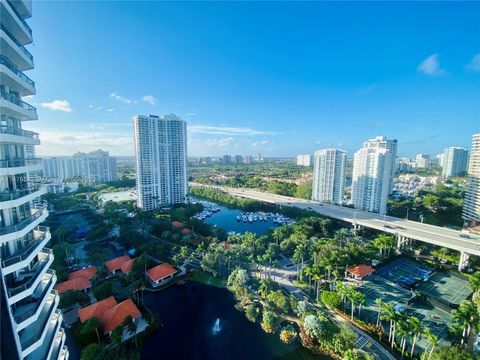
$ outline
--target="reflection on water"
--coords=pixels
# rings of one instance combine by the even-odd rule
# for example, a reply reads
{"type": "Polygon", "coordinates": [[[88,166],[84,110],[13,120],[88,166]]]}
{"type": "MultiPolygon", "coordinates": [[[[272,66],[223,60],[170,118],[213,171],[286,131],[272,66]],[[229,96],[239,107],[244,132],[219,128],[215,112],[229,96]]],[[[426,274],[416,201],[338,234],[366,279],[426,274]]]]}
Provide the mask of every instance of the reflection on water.
{"type": "Polygon", "coordinates": [[[231,293],[227,290],[187,281],[185,285],[176,285],[159,292],[145,293],[145,305],[150,309],[158,314],[162,327],[145,342],[141,354],[143,359],[172,358],[186,360],[192,359],[225,360],[233,359],[270,360],[278,359],[297,360],[328,359],[328,358],[315,356],[298,344],[282,344],[277,335],[265,334],[258,324],[248,321],[243,313],[238,311],[234,308],[235,302],[231,293]]]}
{"type": "Polygon", "coordinates": [[[212,335],[216,335],[221,331],[220,320],[221,319],[217,318],[213,326],[212,331],[212,335]]]}

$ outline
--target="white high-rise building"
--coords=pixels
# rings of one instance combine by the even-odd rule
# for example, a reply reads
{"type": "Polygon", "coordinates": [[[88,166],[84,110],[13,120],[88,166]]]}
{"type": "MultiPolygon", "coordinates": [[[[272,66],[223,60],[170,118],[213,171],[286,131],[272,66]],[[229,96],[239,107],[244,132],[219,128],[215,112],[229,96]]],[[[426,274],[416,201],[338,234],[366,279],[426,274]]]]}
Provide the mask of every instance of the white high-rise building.
{"type": "Polygon", "coordinates": [[[357,151],[354,156],[354,161],[352,181],[352,197],[351,201],[355,208],[362,210],[384,214],[386,210],[387,201],[391,188],[393,173],[392,168],[394,163],[392,159],[393,155],[388,147],[372,146],[370,141],[364,143],[364,147],[357,151]]]}
{"type": "Polygon", "coordinates": [[[465,197],[463,212],[463,217],[469,226],[478,226],[480,223],[480,134],[473,134],[471,153],[470,151],[470,156],[468,172],[468,185],[465,197]]]}
{"type": "Polygon", "coordinates": [[[417,154],[416,157],[415,161],[416,165],[416,168],[427,168],[430,164],[430,155],[426,154],[417,154]]]}
{"type": "Polygon", "coordinates": [[[345,173],[347,158],[347,154],[345,151],[334,149],[322,149],[314,153],[314,175],[312,191],[312,200],[322,202],[327,202],[337,204],[342,204],[343,200],[345,173]]]}
{"type": "Polygon", "coordinates": [[[55,157],[42,159],[44,177],[48,179],[58,179],[62,181],[66,179],[76,178],[80,178],[84,180],[95,182],[109,182],[117,180],[117,165],[116,158],[110,157],[108,151],[97,150],[89,153],[84,153],[80,152],[68,157],[55,157]]]}
{"type": "Polygon", "coordinates": [[[389,140],[384,136],[378,136],[373,139],[369,139],[368,141],[364,142],[363,147],[366,148],[373,148],[386,149],[390,151],[391,156],[391,160],[390,168],[391,174],[389,184],[389,195],[393,189],[393,181],[396,170],[397,148],[398,141],[395,139],[389,140]]]}
{"type": "Polygon", "coordinates": [[[301,155],[297,155],[296,160],[296,164],[299,166],[311,166],[312,164],[312,156],[308,154],[303,154],[301,155]]]}
{"type": "Polygon", "coordinates": [[[468,150],[464,148],[460,147],[450,147],[445,149],[442,161],[442,176],[447,177],[463,176],[467,173],[468,159],[468,150]]]}
{"type": "Polygon", "coordinates": [[[22,100],[22,97],[36,94],[35,84],[24,72],[32,69],[34,65],[32,55],[24,46],[33,42],[32,31],[25,19],[31,18],[32,2],[21,0],[1,0],[0,5],[1,26],[0,31],[1,48],[0,57],[0,247],[0,358],[9,360],[24,359],[32,360],[43,359],[67,359],[69,354],[65,345],[65,332],[61,326],[62,314],[58,309],[59,295],[53,288],[56,281],[56,274],[50,267],[53,261],[52,250],[45,247],[51,238],[49,228],[41,225],[48,215],[47,207],[38,200],[46,191],[44,187],[33,184],[30,174],[42,170],[40,159],[35,158],[33,146],[40,144],[38,133],[22,129],[26,121],[37,120],[37,113],[35,108],[22,100]]]}
{"type": "Polygon", "coordinates": [[[137,190],[138,195],[137,206],[144,210],[153,210],[165,206],[184,202],[187,192],[187,178],[186,174],[187,154],[187,143],[186,122],[175,115],[171,114],[162,116],[147,115],[149,116],[138,115],[133,117],[134,131],[134,140],[136,160],[137,190]]]}

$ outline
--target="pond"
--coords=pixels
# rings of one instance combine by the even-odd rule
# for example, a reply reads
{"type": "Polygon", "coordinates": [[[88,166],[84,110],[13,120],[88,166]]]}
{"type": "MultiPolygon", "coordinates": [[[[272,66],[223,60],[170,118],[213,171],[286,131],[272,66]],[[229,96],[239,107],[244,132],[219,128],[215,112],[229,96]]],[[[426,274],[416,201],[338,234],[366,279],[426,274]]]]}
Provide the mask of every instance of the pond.
{"type": "Polygon", "coordinates": [[[273,359],[297,360],[324,359],[331,359],[326,357],[316,356],[297,343],[286,345],[279,340],[278,335],[266,334],[261,328],[259,324],[248,321],[245,316],[234,308],[235,302],[233,295],[227,289],[214,287],[188,281],[183,285],[175,285],[165,290],[158,292],[145,292],[144,300],[147,307],[158,314],[162,325],[159,331],[152,335],[145,343],[142,350],[142,359],[156,359],[161,358],[186,360],[191,359],[227,360],[232,359],[266,360],[273,359]]]}
{"type": "Polygon", "coordinates": [[[278,226],[271,218],[265,221],[255,221],[251,223],[247,222],[237,221],[237,216],[241,215],[243,212],[237,209],[233,208],[229,208],[215,203],[220,209],[220,211],[212,214],[212,216],[205,219],[204,222],[210,224],[223,228],[228,232],[232,232],[231,231],[239,233],[252,232],[258,235],[263,235],[267,233],[270,228],[274,228],[278,226]]]}

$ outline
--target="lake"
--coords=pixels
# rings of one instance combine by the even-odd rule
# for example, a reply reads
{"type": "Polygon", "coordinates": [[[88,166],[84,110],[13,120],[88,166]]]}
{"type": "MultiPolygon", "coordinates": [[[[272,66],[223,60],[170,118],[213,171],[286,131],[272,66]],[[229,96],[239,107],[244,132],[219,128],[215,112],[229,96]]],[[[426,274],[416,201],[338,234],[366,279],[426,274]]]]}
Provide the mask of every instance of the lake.
{"type": "MultiPolygon", "coordinates": [[[[274,223],[272,219],[268,219],[267,221],[256,221],[251,223],[239,221],[236,220],[237,216],[242,214],[243,212],[237,209],[232,208],[228,208],[215,203],[220,209],[220,211],[213,214],[212,216],[205,219],[204,222],[210,224],[220,227],[224,228],[228,232],[232,231],[240,233],[251,232],[255,233],[258,235],[263,235],[267,233],[270,228],[278,227],[278,224],[274,223]]],[[[209,201],[213,203],[215,202],[209,201]]]]}
{"type": "Polygon", "coordinates": [[[162,326],[159,331],[146,340],[142,350],[142,359],[152,359],[165,358],[169,359],[196,360],[206,359],[217,360],[241,359],[258,360],[282,359],[289,360],[305,360],[318,359],[325,360],[330,358],[314,355],[297,343],[288,345],[281,342],[277,335],[268,334],[263,331],[258,323],[253,323],[247,320],[244,314],[234,309],[235,301],[233,295],[226,289],[209,286],[193,282],[187,281],[185,285],[175,285],[165,290],[158,292],[145,292],[144,299],[146,306],[159,315],[162,326]]]}

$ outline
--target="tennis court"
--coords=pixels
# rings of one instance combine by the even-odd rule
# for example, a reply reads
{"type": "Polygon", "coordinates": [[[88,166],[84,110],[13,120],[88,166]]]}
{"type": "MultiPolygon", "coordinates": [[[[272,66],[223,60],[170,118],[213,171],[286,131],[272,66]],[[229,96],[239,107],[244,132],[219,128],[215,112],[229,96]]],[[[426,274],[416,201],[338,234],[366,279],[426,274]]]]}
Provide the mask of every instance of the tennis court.
{"type": "Polygon", "coordinates": [[[364,306],[362,306],[362,310],[361,317],[368,323],[376,323],[378,315],[378,305],[375,304],[375,300],[379,298],[385,303],[392,305],[396,310],[401,311],[406,309],[409,301],[412,297],[412,293],[409,291],[399,287],[394,286],[385,282],[384,279],[371,275],[368,281],[358,288],[366,297],[364,306]]]}
{"type": "MultiPolygon", "coordinates": [[[[411,307],[407,312],[410,316],[414,316],[420,319],[423,325],[429,328],[438,338],[439,342],[439,346],[450,346],[448,325],[451,321],[451,314],[448,312],[432,305],[428,303],[419,304],[415,303],[411,307]]],[[[427,345],[427,340],[424,336],[418,343],[418,347],[417,352],[422,352],[419,350],[424,350],[427,345]]]]}
{"type": "Polygon", "coordinates": [[[422,293],[443,303],[449,306],[456,307],[471,294],[471,291],[467,280],[453,275],[446,272],[437,272],[432,276],[428,282],[422,283],[419,284],[418,288],[422,293]]]}
{"type": "Polygon", "coordinates": [[[405,287],[410,288],[420,281],[424,281],[429,279],[433,270],[432,268],[409,259],[401,258],[383,266],[376,271],[376,275],[382,277],[391,282],[405,287]]]}

